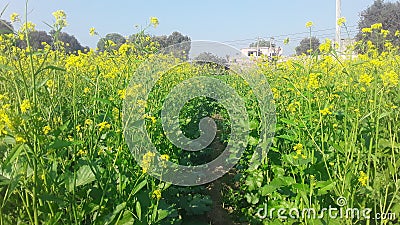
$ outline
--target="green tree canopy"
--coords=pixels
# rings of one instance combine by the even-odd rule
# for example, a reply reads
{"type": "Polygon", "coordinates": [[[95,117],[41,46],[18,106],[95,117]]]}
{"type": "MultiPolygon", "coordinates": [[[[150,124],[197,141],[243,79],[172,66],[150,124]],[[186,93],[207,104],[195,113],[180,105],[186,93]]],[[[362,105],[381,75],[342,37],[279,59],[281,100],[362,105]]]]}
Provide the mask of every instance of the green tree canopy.
{"type": "Polygon", "coordinates": [[[363,33],[361,28],[367,28],[376,23],[382,23],[382,29],[389,30],[390,32],[385,39],[391,40],[393,44],[399,46],[400,44],[400,38],[395,36],[396,31],[400,29],[400,2],[385,2],[382,0],[377,0],[365,10],[361,12],[361,16],[358,25],[359,31],[356,36],[356,40],[358,41],[362,40],[366,41],[370,40],[382,51],[382,43],[376,43],[377,39],[377,35],[380,35],[378,30],[378,33],[363,33]]]}
{"type": "Polygon", "coordinates": [[[13,27],[11,23],[7,21],[3,20],[0,19],[0,34],[6,34],[13,33],[13,27]]]}
{"type": "MultiPolygon", "coordinates": [[[[70,54],[75,53],[80,50],[80,51],[84,51],[85,47],[83,47],[80,43],[75,37],[76,36],[63,32],[61,32],[57,34],[57,36],[58,40],[64,43],[63,45],[65,49],[65,52],[70,54]]],[[[50,34],[54,36],[55,35],[55,31],[51,31],[50,34]]],[[[86,48],[88,48],[87,46],[86,48]]]]}
{"type": "Polygon", "coordinates": [[[110,33],[109,35],[108,33],[105,37],[100,39],[97,44],[97,47],[101,52],[106,50],[107,47],[108,47],[114,50],[118,50],[121,45],[125,43],[126,43],[126,39],[120,34],[116,33],[110,33]],[[116,45],[112,46],[107,46],[108,45],[107,41],[111,41],[116,45]]]}
{"type": "MultiPolygon", "coordinates": [[[[43,43],[47,43],[47,44],[52,46],[53,44],[53,40],[51,36],[44,31],[30,31],[28,35],[30,45],[34,51],[39,50],[37,49],[42,49],[44,48],[43,43]]],[[[25,40],[19,40],[18,38],[17,45],[18,47],[24,49],[27,47],[27,41],[25,40]]]]}
{"type": "Polygon", "coordinates": [[[304,53],[304,54],[309,55],[310,53],[309,51],[311,46],[311,48],[312,52],[317,51],[319,51],[319,47],[320,43],[319,39],[316,38],[316,37],[313,37],[309,38],[305,38],[300,42],[299,46],[298,46],[295,48],[297,56],[298,55],[300,55],[304,53]]]}
{"type": "Polygon", "coordinates": [[[249,47],[257,47],[257,43],[258,43],[258,47],[270,47],[270,41],[264,40],[265,39],[261,39],[255,42],[250,44],[249,47]]]}

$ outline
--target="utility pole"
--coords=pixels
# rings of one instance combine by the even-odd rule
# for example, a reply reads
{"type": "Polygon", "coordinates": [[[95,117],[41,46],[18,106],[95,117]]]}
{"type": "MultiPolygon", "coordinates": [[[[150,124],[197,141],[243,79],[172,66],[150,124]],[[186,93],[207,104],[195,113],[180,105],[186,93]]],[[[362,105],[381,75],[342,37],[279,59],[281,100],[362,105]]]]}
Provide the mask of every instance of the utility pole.
{"type": "Polygon", "coordinates": [[[337,22],[341,16],[341,0],[336,0],[336,42],[337,42],[339,46],[338,46],[340,50],[341,44],[341,37],[340,32],[341,34],[341,28],[337,22]]]}
{"type": "Polygon", "coordinates": [[[256,55],[258,59],[259,53],[259,37],[257,37],[256,50],[256,55]]]}

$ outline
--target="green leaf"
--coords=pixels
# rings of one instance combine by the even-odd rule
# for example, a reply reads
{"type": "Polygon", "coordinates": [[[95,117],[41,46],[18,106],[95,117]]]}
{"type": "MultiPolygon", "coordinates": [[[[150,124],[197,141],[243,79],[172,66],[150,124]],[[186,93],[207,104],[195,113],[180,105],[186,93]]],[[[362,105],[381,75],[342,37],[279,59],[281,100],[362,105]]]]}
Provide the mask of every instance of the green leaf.
{"type": "Polygon", "coordinates": [[[131,193],[133,197],[138,191],[139,191],[147,184],[147,180],[144,180],[136,186],[134,188],[132,191],[132,193],[131,193]]]}
{"type": "Polygon", "coordinates": [[[91,169],[88,165],[83,165],[85,166],[80,167],[76,175],[76,182],[75,180],[76,187],[81,186],[88,184],[92,182],[96,179],[94,174],[91,169]]]}
{"type": "Polygon", "coordinates": [[[157,223],[164,219],[168,216],[169,212],[168,210],[159,209],[157,212],[158,215],[156,223],[157,223]]]}
{"type": "Polygon", "coordinates": [[[137,201],[136,204],[136,208],[135,206],[136,210],[136,214],[139,220],[141,220],[141,206],[140,201],[137,201]]]}
{"type": "Polygon", "coordinates": [[[337,182],[331,181],[318,181],[315,187],[316,188],[321,188],[318,191],[319,194],[323,195],[327,193],[333,189],[335,187],[336,183],[337,182]]]}
{"type": "Polygon", "coordinates": [[[121,219],[118,220],[116,224],[119,225],[132,225],[134,223],[134,219],[132,214],[131,212],[126,210],[123,215],[121,219]]]}
{"type": "Polygon", "coordinates": [[[253,176],[249,176],[246,180],[245,183],[248,187],[250,192],[251,191],[256,190],[262,186],[263,178],[262,173],[260,172],[255,172],[254,171],[253,176]]]}
{"type": "Polygon", "coordinates": [[[16,162],[15,163],[16,158],[20,155],[21,151],[23,150],[25,145],[24,144],[20,144],[22,145],[15,146],[12,150],[8,155],[6,159],[3,164],[3,168],[4,168],[10,164],[15,164],[16,162]]]}
{"type": "Polygon", "coordinates": [[[245,196],[248,203],[255,205],[256,204],[259,202],[259,198],[258,196],[253,194],[247,193],[245,196]]]}
{"type": "Polygon", "coordinates": [[[264,185],[264,186],[260,188],[260,192],[261,196],[266,196],[271,193],[278,189],[276,186],[268,185],[264,185]]]}
{"type": "Polygon", "coordinates": [[[98,101],[102,103],[116,107],[116,105],[111,101],[107,99],[99,98],[93,98],[93,100],[98,101]]]}
{"type": "Polygon", "coordinates": [[[57,139],[49,146],[49,149],[59,149],[75,145],[79,145],[84,143],[81,141],[75,141],[73,142],[57,139]]]}
{"type": "Polygon", "coordinates": [[[104,223],[105,224],[107,225],[112,223],[112,222],[115,218],[121,211],[125,209],[126,205],[126,202],[124,202],[120,204],[115,207],[114,211],[105,218],[104,223]]]}
{"type": "Polygon", "coordinates": [[[296,140],[293,136],[285,135],[279,135],[281,136],[277,136],[277,138],[288,140],[294,142],[296,140]]]}

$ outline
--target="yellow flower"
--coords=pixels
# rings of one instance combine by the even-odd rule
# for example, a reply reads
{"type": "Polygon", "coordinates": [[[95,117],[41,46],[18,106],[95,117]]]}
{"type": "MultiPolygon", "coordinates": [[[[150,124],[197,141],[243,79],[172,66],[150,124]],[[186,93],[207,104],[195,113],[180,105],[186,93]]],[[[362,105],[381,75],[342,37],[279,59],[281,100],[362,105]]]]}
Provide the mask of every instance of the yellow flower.
{"type": "Polygon", "coordinates": [[[85,125],[88,126],[92,125],[93,123],[94,122],[90,119],[86,119],[85,121],[85,125]]]}
{"type": "Polygon", "coordinates": [[[97,35],[97,33],[94,27],[92,27],[91,29],[90,27],[89,33],[92,37],[93,36],[97,35]]]}
{"type": "Polygon", "coordinates": [[[297,144],[292,148],[296,151],[302,151],[303,149],[303,145],[301,143],[299,143],[297,144]]]}
{"type": "Polygon", "coordinates": [[[141,166],[142,166],[143,173],[147,173],[148,169],[149,169],[151,164],[150,164],[152,160],[155,155],[155,153],[151,152],[147,152],[147,153],[143,155],[142,160],[141,166]]]}
{"type": "Polygon", "coordinates": [[[27,33],[34,31],[36,26],[34,23],[27,21],[29,22],[24,23],[21,27],[20,29],[21,33],[22,33],[29,32],[27,33]]]}
{"type": "Polygon", "coordinates": [[[150,24],[155,28],[159,25],[159,21],[157,17],[150,17],[150,24]]]}
{"type": "Polygon", "coordinates": [[[273,97],[274,99],[278,99],[279,97],[279,90],[276,88],[271,88],[272,94],[273,92],[273,97]]]}
{"type": "Polygon", "coordinates": [[[328,109],[330,108],[325,108],[321,110],[320,109],[320,113],[324,116],[326,115],[330,115],[333,113],[328,109]]]}
{"type": "Polygon", "coordinates": [[[47,126],[43,127],[43,130],[42,128],[44,135],[46,135],[51,131],[51,127],[49,125],[45,125],[47,126]]]}
{"type": "Polygon", "coordinates": [[[360,176],[358,180],[361,184],[362,186],[366,186],[367,184],[368,179],[368,175],[366,174],[362,171],[360,172],[360,176]]]}
{"type": "Polygon", "coordinates": [[[99,129],[100,132],[106,129],[110,129],[111,128],[111,124],[109,124],[109,123],[105,121],[96,125],[100,128],[99,129]]]}
{"type": "Polygon", "coordinates": [[[360,83],[364,83],[365,85],[370,86],[373,79],[373,77],[367,74],[364,74],[360,76],[359,81],[360,83]]]}
{"type": "Polygon", "coordinates": [[[126,93],[125,89],[121,89],[123,90],[118,90],[118,94],[120,98],[121,99],[125,99],[125,93],[126,93]]]}
{"type": "Polygon", "coordinates": [[[16,143],[25,143],[26,141],[23,137],[19,136],[16,136],[15,139],[16,143]]]}
{"type": "Polygon", "coordinates": [[[338,25],[341,26],[346,23],[346,18],[344,17],[340,17],[337,22],[338,25]]]}
{"type": "Polygon", "coordinates": [[[289,38],[285,38],[287,39],[284,39],[283,43],[286,45],[289,44],[290,39],[289,38]]]}
{"type": "Polygon", "coordinates": [[[387,36],[390,32],[391,31],[382,29],[381,31],[381,35],[382,34],[385,39],[387,36]]]}
{"type": "Polygon", "coordinates": [[[48,88],[52,88],[54,85],[54,81],[51,79],[47,81],[46,84],[48,88]]]}
{"type": "Polygon", "coordinates": [[[87,154],[87,151],[85,150],[80,149],[77,154],[79,156],[83,156],[87,154]]]}
{"type": "Polygon", "coordinates": [[[83,91],[85,95],[86,94],[90,92],[90,88],[86,87],[85,87],[83,91]]]}
{"type": "Polygon", "coordinates": [[[310,73],[308,82],[308,86],[307,87],[311,89],[317,89],[319,86],[318,74],[312,73],[310,73]]]}
{"type": "Polygon", "coordinates": [[[372,31],[372,29],[370,28],[362,28],[361,32],[362,30],[362,33],[371,33],[372,31]]]}
{"type": "Polygon", "coordinates": [[[383,72],[385,73],[380,75],[380,76],[382,80],[385,87],[394,87],[398,85],[399,81],[399,77],[397,73],[394,71],[392,70],[388,72],[383,72]]]}
{"type": "Polygon", "coordinates": [[[145,116],[144,114],[144,118],[147,119],[149,119],[153,122],[151,123],[156,123],[157,121],[157,120],[154,116],[150,116],[146,114],[145,116]]]}
{"type": "Polygon", "coordinates": [[[164,154],[160,156],[161,159],[167,161],[169,161],[170,157],[168,156],[170,155],[164,154]]]}
{"type": "Polygon", "coordinates": [[[326,53],[330,52],[332,44],[332,43],[330,39],[326,39],[324,44],[323,42],[319,47],[319,50],[324,53],[326,53]]]}
{"type": "Polygon", "coordinates": [[[20,21],[19,14],[15,13],[12,13],[10,16],[10,21],[14,23],[15,22],[16,22],[20,21]]]}
{"type": "Polygon", "coordinates": [[[382,28],[382,23],[374,23],[376,24],[372,24],[370,28],[373,30],[376,29],[377,30],[382,28]]]}
{"type": "Polygon", "coordinates": [[[395,33],[396,38],[397,37],[400,37],[400,30],[397,30],[395,33]]]}
{"type": "Polygon", "coordinates": [[[28,99],[24,99],[26,100],[23,100],[21,106],[20,104],[20,108],[23,113],[27,112],[27,109],[28,111],[31,107],[30,101],[28,99]]]}
{"type": "Polygon", "coordinates": [[[307,27],[305,28],[309,28],[313,26],[313,22],[312,21],[308,21],[305,26],[307,27]]]}
{"type": "Polygon", "coordinates": [[[55,24],[54,24],[58,29],[59,27],[59,29],[67,26],[68,25],[66,19],[66,13],[62,10],[58,10],[52,13],[52,14],[56,20],[55,24]]]}
{"type": "Polygon", "coordinates": [[[152,195],[154,199],[155,197],[157,200],[161,199],[161,190],[157,189],[158,190],[154,190],[152,195]]]}

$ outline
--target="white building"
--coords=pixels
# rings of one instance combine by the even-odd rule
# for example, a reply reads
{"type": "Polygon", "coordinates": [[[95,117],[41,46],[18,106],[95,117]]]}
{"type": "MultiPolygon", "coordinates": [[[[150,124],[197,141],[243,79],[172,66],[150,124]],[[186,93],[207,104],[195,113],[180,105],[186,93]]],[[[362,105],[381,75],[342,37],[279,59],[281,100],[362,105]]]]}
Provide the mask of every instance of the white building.
{"type": "Polygon", "coordinates": [[[242,54],[250,57],[251,56],[267,56],[271,57],[278,56],[282,56],[283,51],[282,48],[278,47],[259,47],[258,49],[255,47],[251,47],[249,48],[245,48],[241,49],[242,54]]]}

